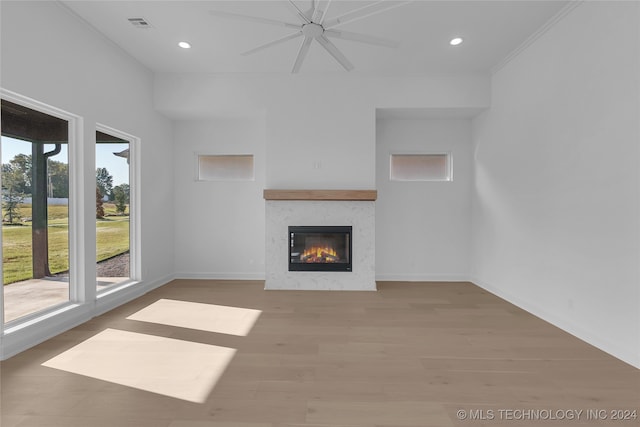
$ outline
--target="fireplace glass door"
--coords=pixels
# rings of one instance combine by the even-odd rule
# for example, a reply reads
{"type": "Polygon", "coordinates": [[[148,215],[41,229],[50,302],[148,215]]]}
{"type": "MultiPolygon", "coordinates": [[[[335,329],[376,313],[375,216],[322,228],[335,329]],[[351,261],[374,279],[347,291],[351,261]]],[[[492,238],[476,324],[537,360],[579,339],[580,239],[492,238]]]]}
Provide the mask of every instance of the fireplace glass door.
{"type": "Polygon", "coordinates": [[[351,271],[352,226],[289,226],[289,271],[351,271]]]}

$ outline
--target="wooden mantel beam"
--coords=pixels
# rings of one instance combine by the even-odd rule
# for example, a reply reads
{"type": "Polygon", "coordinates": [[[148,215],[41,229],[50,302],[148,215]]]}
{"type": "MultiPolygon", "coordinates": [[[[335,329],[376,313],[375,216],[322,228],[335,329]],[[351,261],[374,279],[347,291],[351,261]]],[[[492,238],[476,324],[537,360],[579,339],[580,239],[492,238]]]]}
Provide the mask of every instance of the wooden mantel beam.
{"type": "Polygon", "coordinates": [[[377,198],[377,190],[292,190],[264,189],[264,199],[269,200],[309,200],[332,201],[375,201],[377,198]]]}

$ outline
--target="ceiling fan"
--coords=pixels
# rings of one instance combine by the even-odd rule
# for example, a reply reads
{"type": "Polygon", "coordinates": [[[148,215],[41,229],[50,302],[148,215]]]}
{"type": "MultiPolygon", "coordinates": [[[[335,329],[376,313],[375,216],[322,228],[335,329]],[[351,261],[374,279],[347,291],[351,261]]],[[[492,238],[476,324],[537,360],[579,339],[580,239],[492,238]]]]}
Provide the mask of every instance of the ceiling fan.
{"type": "Polygon", "coordinates": [[[301,9],[293,0],[284,2],[299,22],[295,23],[222,11],[210,11],[211,15],[272,25],[294,29],[295,32],[263,44],[241,54],[249,55],[278,44],[297,38],[303,37],[291,73],[298,73],[313,41],[317,41],[345,70],[350,71],[355,67],[329,38],[335,38],[387,47],[397,47],[399,43],[387,39],[336,29],[340,26],[412,2],[410,1],[391,1],[379,0],[348,12],[336,17],[328,18],[326,13],[332,0],[311,0],[311,7],[306,10],[301,9]]]}

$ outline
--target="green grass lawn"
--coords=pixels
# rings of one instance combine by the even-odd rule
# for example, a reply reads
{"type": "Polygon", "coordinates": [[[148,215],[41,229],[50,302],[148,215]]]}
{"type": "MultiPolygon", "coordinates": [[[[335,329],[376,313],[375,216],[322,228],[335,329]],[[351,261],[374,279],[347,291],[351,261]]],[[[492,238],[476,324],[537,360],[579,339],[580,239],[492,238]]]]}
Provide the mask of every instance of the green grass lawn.
{"type": "MultiPolygon", "coordinates": [[[[7,284],[32,278],[32,264],[31,241],[32,231],[31,222],[25,222],[20,225],[2,225],[3,260],[3,283],[7,284]]],[[[66,206],[50,206],[48,226],[49,258],[50,269],[52,273],[59,273],[69,270],[68,259],[69,248],[68,243],[68,211],[66,206]]],[[[119,254],[129,250],[129,216],[110,216],[96,222],[97,244],[97,262],[119,254]]],[[[27,218],[31,216],[31,207],[26,205],[20,208],[20,217],[27,218]]],[[[105,214],[115,213],[115,206],[105,203],[105,214]]]]}
{"type": "Polygon", "coordinates": [[[97,262],[119,254],[129,250],[129,216],[121,217],[109,217],[102,220],[97,220],[96,224],[97,254],[97,262]]]}

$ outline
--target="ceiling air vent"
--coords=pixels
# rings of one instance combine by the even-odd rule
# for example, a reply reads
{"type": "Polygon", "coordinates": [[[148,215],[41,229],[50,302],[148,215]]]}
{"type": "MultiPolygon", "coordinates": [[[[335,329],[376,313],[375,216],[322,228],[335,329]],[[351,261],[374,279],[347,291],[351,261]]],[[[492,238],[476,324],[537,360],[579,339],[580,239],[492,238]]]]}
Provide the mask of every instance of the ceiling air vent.
{"type": "Polygon", "coordinates": [[[143,18],[128,18],[128,21],[135,27],[141,29],[145,29],[153,27],[143,18]]]}

